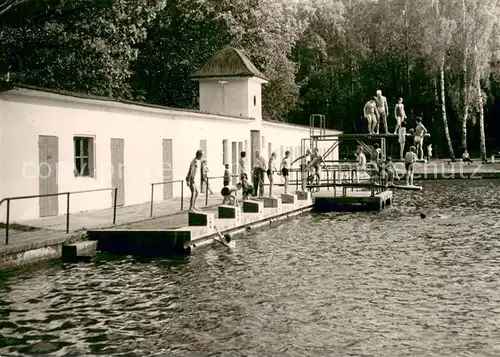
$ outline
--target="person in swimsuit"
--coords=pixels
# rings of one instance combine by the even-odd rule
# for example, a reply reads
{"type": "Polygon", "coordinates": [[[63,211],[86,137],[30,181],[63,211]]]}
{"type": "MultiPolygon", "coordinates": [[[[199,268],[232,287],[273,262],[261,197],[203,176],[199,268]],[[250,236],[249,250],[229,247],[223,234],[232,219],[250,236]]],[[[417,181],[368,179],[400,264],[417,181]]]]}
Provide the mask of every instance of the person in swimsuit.
{"type": "Polygon", "coordinates": [[[402,125],[399,127],[398,135],[398,139],[400,147],[400,160],[404,160],[404,152],[406,140],[406,125],[407,125],[406,121],[404,121],[400,124],[402,125]]]}
{"type": "Polygon", "coordinates": [[[357,150],[356,155],[357,160],[356,175],[356,182],[359,183],[359,180],[362,173],[366,171],[366,157],[364,153],[363,154],[363,149],[360,145],[357,150]]]}
{"type": "MultiPolygon", "coordinates": [[[[378,115],[379,113],[380,120],[384,126],[385,134],[390,134],[388,129],[387,120],[389,113],[387,101],[386,97],[382,95],[382,91],[381,90],[377,90],[375,99],[378,115]]],[[[377,124],[377,133],[379,133],[379,127],[377,124]]]]}
{"type": "Polygon", "coordinates": [[[248,179],[248,177],[246,173],[244,173],[241,178],[241,181],[240,186],[241,184],[242,198],[244,200],[248,200],[248,197],[252,195],[253,195],[254,190],[253,186],[249,184],[248,179]]]}
{"type": "Polygon", "coordinates": [[[314,170],[312,184],[316,179],[316,184],[320,184],[321,177],[320,176],[321,170],[321,166],[324,162],[323,158],[322,157],[319,153],[319,149],[317,148],[316,147],[311,155],[311,160],[306,169],[307,169],[308,172],[311,168],[314,170]]]}
{"type": "Polygon", "coordinates": [[[421,122],[423,118],[419,117],[418,116],[415,120],[417,124],[415,129],[414,144],[416,147],[417,155],[417,159],[419,159],[423,160],[424,158],[423,143],[425,134],[427,133],[427,130],[421,122]]]}
{"type": "Polygon", "coordinates": [[[236,187],[226,186],[223,187],[221,191],[221,195],[223,196],[223,200],[222,205],[232,205],[236,206],[238,205],[237,198],[237,191],[241,189],[241,183],[238,183],[236,187]]]}
{"type": "Polygon", "coordinates": [[[241,182],[243,179],[243,175],[247,175],[246,166],[247,161],[246,160],[246,153],[247,152],[243,151],[240,153],[239,166],[239,178],[241,182]]]}
{"type": "Polygon", "coordinates": [[[377,110],[376,109],[376,105],[375,96],[374,99],[372,99],[367,102],[366,103],[364,107],[364,116],[367,120],[368,124],[368,132],[371,134],[378,134],[378,125],[379,115],[377,110]]]}
{"type": "Polygon", "coordinates": [[[406,179],[406,185],[409,186],[413,186],[414,165],[417,159],[417,155],[415,153],[415,147],[411,145],[410,150],[410,151],[406,153],[405,158],[406,179]]]}
{"type": "Polygon", "coordinates": [[[373,149],[371,152],[371,164],[372,164],[375,171],[376,172],[379,174],[380,174],[380,169],[381,169],[380,165],[382,158],[382,152],[380,148],[378,143],[376,143],[373,145],[373,149]]]}
{"type": "Polygon", "coordinates": [[[407,117],[405,113],[404,105],[403,102],[403,98],[399,97],[398,102],[395,107],[395,117],[397,121],[396,127],[394,133],[395,134],[399,134],[398,129],[400,128],[401,124],[407,117]]]}
{"type": "Polygon", "coordinates": [[[200,191],[200,187],[202,180],[202,167],[201,160],[203,156],[203,150],[198,150],[195,155],[195,158],[191,161],[188,172],[185,179],[187,185],[190,189],[191,193],[190,204],[189,210],[196,212],[200,210],[196,206],[196,201],[200,191]]]}
{"type": "Polygon", "coordinates": [[[386,186],[394,185],[394,179],[395,177],[398,181],[400,179],[398,173],[397,169],[392,161],[391,157],[387,157],[387,159],[384,165],[385,176],[386,180],[385,182],[386,186]]]}
{"type": "Polygon", "coordinates": [[[202,160],[202,181],[205,185],[204,189],[205,188],[212,196],[213,194],[213,192],[210,186],[208,173],[209,171],[208,164],[206,160],[202,160]]]}
{"type": "Polygon", "coordinates": [[[254,196],[258,196],[259,198],[263,198],[264,192],[264,175],[266,172],[266,164],[265,159],[261,157],[259,151],[255,151],[255,155],[253,171],[254,196]]]}
{"type": "Polygon", "coordinates": [[[285,157],[281,160],[280,170],[283,176],[284,180],[284,193],[286,194],[288,193],[289,177],[289,169],[291,165],[290,160],[290,151],[286,151],[285,153],[285,157]]]}
{"type": "Polygon", "coordinates": [[[229,170],[229,164],[225,164],[225,167],[223,179],[223,185],[225,186],[229,186],[231,177],[231,174],[229,170]]]}
{"type": "Polygon", "coordinates": [[[285,151],[285,156],[282,160],[280,166],[280,171],[284,179],[284,193],[288,193],[289,177],[289,170],[291,166],[291,164],[290,151],[285,151]]]}
{"type": "Polygon", "coordinates": [[[272,193],[273,187],[273,175],[276,173],[280,174],[276,168],[276,154],[277,153],[273,152],[270,157],[268,163],[267,175],[269,180],[269,197],[273,197],[272,193]]]}
{"type": "Polygon", "coordinates": [[[300,156],[294,160],[290,163],[290,167],[296,162],[303,159],[303,163],[301,164],[302,182],[302,190],[304,191],[306,190],[307,174],[307,168],[310,162],[311,156],[312,156],[311,151],[312,150],[307,149],[305,154],[300,156]]]}

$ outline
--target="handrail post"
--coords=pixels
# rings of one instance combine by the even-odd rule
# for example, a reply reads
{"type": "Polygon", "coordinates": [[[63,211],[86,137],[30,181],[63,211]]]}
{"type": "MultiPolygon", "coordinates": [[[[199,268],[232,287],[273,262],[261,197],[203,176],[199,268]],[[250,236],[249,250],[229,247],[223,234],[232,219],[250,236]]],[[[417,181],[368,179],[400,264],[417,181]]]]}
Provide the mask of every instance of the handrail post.
{"type": "MultiPolygon", "coordinates": [[[[354,172],[352,169],[350,177],[351,184],[354,184],[354,177],[353,172],[354,172]]],[[[352,193],[354,191],[354,187],[352,185],[351,190],[352,193]]]]}
{"type": "Polygon", "coordinates": [[[7,205],[6,220],[6,236],[5,245],[8,245],[9,241],[9,233],[10,209],[10,200],[8,197],[7,201],[7,205]]]}
{"type": "Polygon", "coordinates": [[[336,180],[337,180],[336,176],[336,172],[334,169],[333,174],[333,185],[334,193],[334,197],[336,197],[336,183],[337,185],[336,180]]]}
{"type": "Polygon", "coordinates": [[[154,183],[151,183],[151,194],[150,211],[150,217],[154,216],[153,215],[153,207],[154,191],[154,183]]]}
{"type": "Polygon", "coordinates": [[[184,207],[183,203],[184,197],[183,199],[184,189],[184,180],[182,180],[180,181],[181,185],[181,211],[183,211],[183,205],[184,207]]]}
{"type": "Polygon", "coordinates": [[[113,211],[113,225],[117,224],[116,223],[116,215],[117,201],[117,197],[118,187],[115,187],[114,190],[114,194],[113,211]]]}
{"type": "Polygon", "coordinates": [[[205,187],[206,193],[205,202],[205,206],[208,206],[209,187],[209,178],[207,175],[206,180],[205,187]]]}
{"type": "Polygon", "coordinates": [[[371,180],[371,197],[374,197],[375,193],[375,180],[373,177],[371,180]]]}
{"type": "Polygon", "coordinates": [[[329,192],[330,188],[329,183],[330,183],[329,176],[329,172],[327,168],[326,172],[327,180],[327,189],[329,192]]]}
{"type": "Polygon", "coordinates": [[[66,232],[68,235],[69,231],[69,225],[70,207],[70,192],[67,192],[67,199],[66,219],[66,232]]]}

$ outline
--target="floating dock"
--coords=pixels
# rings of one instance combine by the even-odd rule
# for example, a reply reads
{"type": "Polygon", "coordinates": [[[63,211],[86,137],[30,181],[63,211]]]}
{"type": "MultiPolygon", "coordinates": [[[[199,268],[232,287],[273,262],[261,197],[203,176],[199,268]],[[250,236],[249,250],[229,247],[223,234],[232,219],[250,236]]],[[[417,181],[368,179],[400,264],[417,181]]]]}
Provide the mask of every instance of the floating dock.
{"type": "Polygon", "coordinates": [[[373,193],[370,191],[363,191],[359,190],[348,192],[344,189],[343,192],[331,191],[322,191],[313,193],[314,203],[314,211],[319,212],[334,212],[357,211],[364,210],[379,211],[392,204],[393,194],[391,190],[385,190],[377,193],[373,193]]]}

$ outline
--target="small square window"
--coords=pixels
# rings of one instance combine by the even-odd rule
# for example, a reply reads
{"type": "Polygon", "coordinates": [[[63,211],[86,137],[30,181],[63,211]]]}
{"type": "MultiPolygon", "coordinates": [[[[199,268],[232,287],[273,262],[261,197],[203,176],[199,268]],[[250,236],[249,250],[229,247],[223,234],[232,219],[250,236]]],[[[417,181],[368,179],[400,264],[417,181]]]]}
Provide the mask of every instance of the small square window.
{"type": "Polygon", "coordinates": [[[74,173],[76,177],[95,177],[94,168],[95,159],[94,156],[94,138],[92,137],[74,136],[74,173]]]}

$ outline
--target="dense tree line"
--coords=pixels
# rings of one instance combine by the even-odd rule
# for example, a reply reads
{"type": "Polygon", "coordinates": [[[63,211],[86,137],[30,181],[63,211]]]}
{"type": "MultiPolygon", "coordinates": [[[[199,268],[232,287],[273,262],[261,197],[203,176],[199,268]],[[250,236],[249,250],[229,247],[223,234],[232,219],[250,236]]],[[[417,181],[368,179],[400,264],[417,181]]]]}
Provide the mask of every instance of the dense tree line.
{"type": "MultiPolygon", "coordinates": [[[[0,73],[4,82],[29,84],[58,89],[137,100],[162,105],[187,108],[197,108],[197,84],[189,78],[212,55],[228,44],[245,50],[256,66],[271,80],[263,92],[264,114],[269,118],[307,125],[311,114],[326,114],[329,127],[351,132],[367,132],[362,112],[364,103],[380,88],[389,101],[391,113],[398,97],[403,96],[411,127],[415,117],[421,115],[433,135],[433,144],[436,154],[453,158],[469,146],[484,158],[500,148],[499,124],[495,119],[500,113],[500,4],[495,0],[157,0],[0,0],[0,73]]],[[[389,117],[390,126],[395,127],[394,114],[389,117]]]]}

